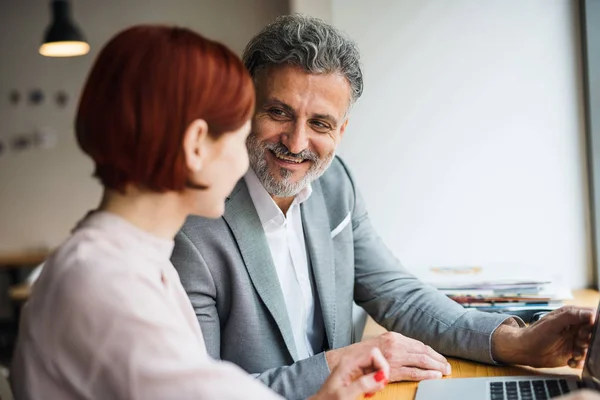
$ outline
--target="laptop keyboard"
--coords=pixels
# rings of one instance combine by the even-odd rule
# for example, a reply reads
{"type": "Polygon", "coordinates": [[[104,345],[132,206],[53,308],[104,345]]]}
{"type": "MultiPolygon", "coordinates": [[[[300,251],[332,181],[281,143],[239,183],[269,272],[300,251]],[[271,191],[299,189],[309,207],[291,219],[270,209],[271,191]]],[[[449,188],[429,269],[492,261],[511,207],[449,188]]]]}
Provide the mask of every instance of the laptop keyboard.
{"type": "Polygon", "coordinates": [[[555,379],[553,380],[541,380],[509,381],[489,382],[490,396],[490,400],[542,400],[556,397],[570,392],[566,379],[555,379]]]}

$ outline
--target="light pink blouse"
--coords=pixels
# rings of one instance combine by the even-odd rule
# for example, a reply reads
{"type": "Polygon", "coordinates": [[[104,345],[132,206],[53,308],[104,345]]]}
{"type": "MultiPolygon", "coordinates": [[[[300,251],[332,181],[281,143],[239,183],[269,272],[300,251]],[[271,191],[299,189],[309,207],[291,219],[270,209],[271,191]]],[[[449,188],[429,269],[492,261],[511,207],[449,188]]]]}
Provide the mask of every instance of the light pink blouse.
{"type": "Polygon", "coordinates": [[[116,215],[104,212],[95,212],[86,217],[77,227],[71,236],[48,260],[28,302],[24,308],[18,343],[11,372],[13,390],[17,399],[262,399],[279,399],[277,395],[232,364],[212,360],[207,354],[199,325],[188,298],[169,259],[174,241],[161,239],[139,229],[116,215]]]}

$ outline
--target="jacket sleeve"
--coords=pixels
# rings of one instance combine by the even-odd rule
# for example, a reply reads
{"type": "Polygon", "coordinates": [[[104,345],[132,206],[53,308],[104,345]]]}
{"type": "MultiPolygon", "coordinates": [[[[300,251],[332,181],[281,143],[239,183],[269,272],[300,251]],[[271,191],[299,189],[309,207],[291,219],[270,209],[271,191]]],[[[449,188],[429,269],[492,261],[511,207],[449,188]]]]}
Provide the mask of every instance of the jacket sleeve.
{"type": "Polygon", "coordinates": [[[356,303],[362,307],[381,325],[387,329],[424,342],[442,354],[488,363],[495,363],[491,353],[491,338],[497,327],[510,317],[503,315],[467,310],[448,298],[433,287],[422,282],[403,267],[377,234],[372,226],[363,199],[354,186],[355,201],[352,214],[355,260],[355,290],[354,295],[356,303]]]}
{"type": "Polygon", "coordinates": [[[197,248],[182,230],[175,236],[175,246],[172,254],[171,261],[175,267],[178,273],[183,286],[189,298],[201,328],[208,354],[215,359],[220,359],[220,324],[219,317],[216,306],[216,287],[206,263],[197,248]]]}

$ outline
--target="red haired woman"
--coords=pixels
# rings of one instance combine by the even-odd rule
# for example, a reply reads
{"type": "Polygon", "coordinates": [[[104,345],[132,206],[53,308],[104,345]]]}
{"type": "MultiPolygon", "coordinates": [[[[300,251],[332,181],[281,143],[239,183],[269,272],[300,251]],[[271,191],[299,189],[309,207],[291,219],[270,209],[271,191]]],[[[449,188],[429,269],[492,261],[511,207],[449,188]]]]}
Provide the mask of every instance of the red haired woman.
{"type": "MultiPolygon", "coordinates": [[[[186,29],[155,26],[137,26],[119,33],[100,52],[83,91],[76,121],[76,134],[80,146],[95,162],[95,174],[105,189],[99,208],[82,219],[70,236],[48,260],[24,311],[11,377],[17,399],[270,399],[278,396],[230,364],[214,361],[207,355],[197,319],[170,260],[174,237],[189,213],[218,218],[224,211],[224,200],[249,165],[245,145],[254,106],[253,83],[238,57],[224,46],[186,29]]],[[[354,398],[361,393],[381,390],[390,370],[380,352],[376,350],[354,356],[333,373],[315,398],[354,398]]]]}

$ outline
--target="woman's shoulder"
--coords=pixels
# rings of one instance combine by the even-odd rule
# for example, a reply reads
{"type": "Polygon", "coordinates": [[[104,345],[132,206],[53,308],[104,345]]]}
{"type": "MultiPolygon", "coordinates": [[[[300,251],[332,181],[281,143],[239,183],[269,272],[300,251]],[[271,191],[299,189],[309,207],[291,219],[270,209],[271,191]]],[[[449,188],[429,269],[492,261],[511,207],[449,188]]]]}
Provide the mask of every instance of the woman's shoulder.
{"type": "Polygon", "coordinates": [[[87,309],[92,305],[96,308],[111,307],[117,304],[125,306],[135,288],[140,285],[152,288],[160,283],[160,276],[153,271],[151,267],[145,270],[141,260],[135,258],[133,254],[125,252],[109,239],[90,231],[76,232],[57,249],[47,261],[41,274],[34,288],[34,295],[45,297],[45,301],[67,304],[74,312],[79,308],[87,309]]]}

